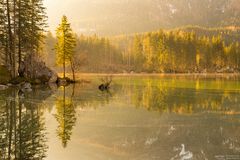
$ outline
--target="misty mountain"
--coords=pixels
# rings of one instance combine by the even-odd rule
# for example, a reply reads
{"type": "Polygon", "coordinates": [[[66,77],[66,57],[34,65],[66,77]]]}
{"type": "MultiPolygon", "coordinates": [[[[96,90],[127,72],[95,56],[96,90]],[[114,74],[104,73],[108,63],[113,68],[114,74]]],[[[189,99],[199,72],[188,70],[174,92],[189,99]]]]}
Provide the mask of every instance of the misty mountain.
{"type": "MultiPolygon", "coordinates": [[[[130,33],[143,32],[156,30],[160,28],[174,28],[187,25],[197,25],[207,27],[216,27],[223,26],[240,25],[240,4],[239,0],[70,0],[67,2],[63,0],[58,0],[57,11],[63,11],[67,16],[71,18],[72,24],[77,33],[97,33],[101,35],[112,35],[130,33]],[[64,8],[71,8],[67,10],[64,8]]],[[[60,15],[60,12],[56,12],[56,9],[52,11],[50,7],[49,12],[50,17],[58,17],[50,13],[54,12],[60,15]]],[[[56,19],[54,23],[57,23],[56,19]]]]}

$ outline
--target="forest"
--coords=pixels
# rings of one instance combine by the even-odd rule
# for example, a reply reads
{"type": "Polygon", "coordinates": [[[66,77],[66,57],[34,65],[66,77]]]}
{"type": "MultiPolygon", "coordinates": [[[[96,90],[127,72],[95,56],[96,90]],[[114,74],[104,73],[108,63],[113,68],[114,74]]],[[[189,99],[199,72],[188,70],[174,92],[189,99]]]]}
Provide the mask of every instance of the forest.
{"type": "MultiPolygon", "coordinates": [[[[236,27],[216,28],[206,28],[195,26],[189,26],[170,30],[161,30],[154,32],[150,32],[135,34],[106,37],[102,37],[95,35],[92,36],[76,35],[77,43],[74,55],[76,61],[81,62],[76,69],[80,72],[103,73],[128,73],[132,72],[137,73],[218,73],[235,73],[239,72],[240,57],[240,48],[239,43],[240,33],[240,29],[236,27]]],[[[57,39],[49,32],[46,39],[46,53],[45,57],[49,65],[54,68],[61,70],[53,63],[55,53],[53,49],[57,39]]]]}
{"type": "MultiPolygon", "coordinates": [[[[73,72],[73,79],[75,79],[75,72],[92,73],[238,73],[240,60],[240,47],[239,43],[240,35],[240,28],[235,25],[218,28],[207,28],[196,26],[188,26],[172,29],[160,29],[153,32],[143,32],[111,36],[100,36],[96,34],[89,35],[79,34],[72,29],[67,17],[63,16],[62,21],[56,30],[56,33],[47,32],[47,18],[45,8],[42,0],[31,1],[31,0],[5,0],[0,2],[0,64],[8,69],[10,78],[27,77],[32,83],[38,83],[40,78],[42,82],[47,82],[55,72],[59,73],[63,72],[65,78],[65,72],[73,72]],[[45,64],[51,68],[51,70],[46,67],[45,64]],[[68,41],[65,44],[64,40],[68,41]]],[[[5,72],[2,69],[1,74],[5,72]]],[[[0,79],[4,79],[3,75],[0,79]]]]}
{"type": "MultiPolygon", "coordinates": [[[[0,3],[0,63],[2,67],[1,75],[1,79],[9,77],[13,79],[18,77],[32,78],[36,77],[38,73],[34,69],[36,66],[34,59],[39,59],[41,52],[43,44],[44,36],[44,32],[47,25],[46,21],[47,17],[45,12],[45,8],[42,0],[37,0],[33,1],[29,0],[2,0],[0,3]],[[4,65],[9,74],[3,74],[4,69],[4,65]]],[[[40,67],[44,66],[42,61],[41,66],[39,62],[40,67]]]]}

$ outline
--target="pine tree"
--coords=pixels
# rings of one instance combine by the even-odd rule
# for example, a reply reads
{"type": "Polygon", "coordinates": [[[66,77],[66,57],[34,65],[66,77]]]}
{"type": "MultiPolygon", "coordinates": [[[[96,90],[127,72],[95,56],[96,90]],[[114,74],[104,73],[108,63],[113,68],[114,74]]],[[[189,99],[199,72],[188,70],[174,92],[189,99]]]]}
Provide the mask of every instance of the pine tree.
{"type": "Polygon", "coordinates": [[[11,2],[10,0],[6,0],[6,9],[7,25],[7,44],[8,48],[6,50],[7,54],[5,55],[8,55],[10,69],[11,71],[11,76],[14,77],[15,75],[14,60],[13,56],[15,56],[14,49],[13,34],[12,17],[11,15],[12,11],[11,6],[11,2]]]}
{"type": "MultiPolygon", "coordinates": [[[[57,29],[56,35],[57,37],[57,43],[55,47],[57,55],[57,64],[62,65],[63,65],[64,78],[66,78],[66,65],[70,63],[71,65],[72,63],[72,62],[75,46],[76,48],[76,39],[71,28],[70,23],[68,23],[68,20],[66,16],[64,16],[62,17],[62,21],[61,23],[57,29]]],[[[73,76],[74,74],[74,69],[73,71],[73,76]]]]}
{"type": "Polygon", "coordinates": [[[19,67],[25,56],[34,54],[39,52],[40,45],[43,38],[43,33],[46,26],[46,22],[45,9],[43,6],[43,0],[4,0],[0,2],[0,45],[2,54],[5,60],[5,64],[8,66],[11,71],[12,77],[17,77],[16,70],[17,65],[19,67]]]}
{"type": "Polygon", "coordinates": [[[5,44],[5,34],[6,36],[5,26],[6,20],[4,12],[5,10],[4,1],[0,1],[0,59],[2,59],[2,61],[0,61],[0,64],[3,63],[4,59],[6,64],[6,55],[4,53],[5,49],[4,51],[5,46],[4,48],[5,44]]]}
{"type": "Polygon", "coordinates": [[[47,25],[46,24],[46,19],[47,19],[45,11],[45,7],[43,7],[43,1],[41,0],[31,0],[30,3],[30,30],[31,44],[31,48],[30,48],[33,53],[38,53],[40,48],[40,45],[43,40],[44,36],[43,35],[44,29],[47,25]]]}

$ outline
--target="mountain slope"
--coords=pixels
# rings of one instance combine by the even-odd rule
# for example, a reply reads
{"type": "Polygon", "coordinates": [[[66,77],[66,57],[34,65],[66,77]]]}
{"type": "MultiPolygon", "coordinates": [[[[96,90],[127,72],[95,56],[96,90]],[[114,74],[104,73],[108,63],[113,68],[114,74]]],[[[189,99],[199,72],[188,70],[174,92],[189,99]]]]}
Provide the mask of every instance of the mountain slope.
{"type": "Polygon", "coordinates": [[[58,0],[58,11],[54,8],[55,4],[49,7],[48,10],[50,18],[50,21],[55,27],[60,15],[65,14],[69,16],[76,31],[83,33],[97,33],[101,35],[111,35],[140,32],[151,31],[161,28],[173,28],[186,25],[197,25],[207,27],[214,27],[236,25],[240,25],[240,5],[239,0],[166,0],[70,0],[67,2],[64,0],[58,0]]]}

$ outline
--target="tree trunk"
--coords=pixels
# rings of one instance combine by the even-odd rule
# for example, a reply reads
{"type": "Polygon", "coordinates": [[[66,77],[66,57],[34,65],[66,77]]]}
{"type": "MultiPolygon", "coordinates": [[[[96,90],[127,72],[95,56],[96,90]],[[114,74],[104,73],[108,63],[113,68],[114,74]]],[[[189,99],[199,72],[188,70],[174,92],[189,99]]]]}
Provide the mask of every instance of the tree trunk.
{"type": "Polygon", "coordinates": [[[73,79],[74,83],[76,79],[75,78],[75,74],[74,63],[72,59],[70,60],[72,73],[73,79]]]}
{"type": "Polygon", "coordinates": [[[64,76],[64,80],[66,77],[66,72],[65,74],[66,70],[66,57],[65,53],[66,55],[65,48],[65,32],[63,32],[63,39],[64,37],[63,46],[64,44],[63,49],[63,62],[64,76]]]}
{"type": "Polygon", "coordinates": [[[12,55],[13,59],[12,57],[13,61],[13,74],[15,78],[16,76],[16,56],[15,58],[16,54],[15,56],[16,50],[16,0],[14,0],[13,7],[13,43],[12,41],[13,47],[12,45],[13,51],[12,55]]]}
{"type": "Polygon", "coordinates": [[[66,70],[65,61],[64,59],[63,68],[63,77],[65,80],[66,76],[65,71],[66,70]]]}
{"type": "Polygon", "coordinates": [[[21,66],[20,65],[22,60],[21,57],[22,57],[21,48],[21,40],[22,38],[21,29],[22,31],[21,26],[21,0],[19,0],[18,13],[19,14],[18,17],[19,15],[18,20],[18,65],[19,63],[18,69],[20,72],[20,68],[21,66]]]}
{"type": "Polygon", "coordinates": [[[13,64],[13,56],[12,58],[13,50],[13,41],[11,22],[10,11],[10,7],[9,0],[7,0],[7,17],[8,33],[8,39],[9,37],[8,42],[8,48],[9,46],[8,53],[9,59],[11,70],[11,76],[14,77],[14,74],[13,69],[14,71],[13,64]]]}

